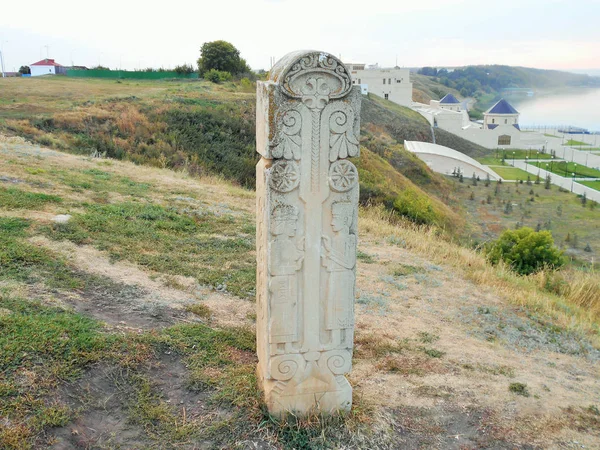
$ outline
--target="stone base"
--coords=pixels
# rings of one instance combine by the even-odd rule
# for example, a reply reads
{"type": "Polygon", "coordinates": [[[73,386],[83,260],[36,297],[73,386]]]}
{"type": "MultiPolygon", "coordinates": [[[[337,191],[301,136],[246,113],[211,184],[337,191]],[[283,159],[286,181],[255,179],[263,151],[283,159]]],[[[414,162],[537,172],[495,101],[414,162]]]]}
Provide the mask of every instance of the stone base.
{"type": "Polygon", "coordinates": [[[285,382],[265,379],[262,375],[259,363],[257,370],[258,387],[263,391],[266,404],[271,415],[278,417],[291,413],[298,416],[305,416],[311,413],[333,413],[339,411],[350,411],[352,403],[352,387],[343,375],[332,377],[332,383],[329,384],[328,389],[323,389],[323,381],[312,378],[308,378],[301,382],[293,379],[285,382]]]}

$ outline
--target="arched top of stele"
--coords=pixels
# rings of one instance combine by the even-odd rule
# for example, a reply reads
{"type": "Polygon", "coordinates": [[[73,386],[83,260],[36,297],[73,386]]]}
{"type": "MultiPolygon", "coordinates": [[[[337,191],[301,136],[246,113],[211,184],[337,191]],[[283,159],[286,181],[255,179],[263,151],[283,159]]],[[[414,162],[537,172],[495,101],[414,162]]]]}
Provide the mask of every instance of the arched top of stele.
{"type": "Polygon", "coordinates": [[[289,53],[279,60],[271,70],[269,80],[279,84],[283,92],[291,98],[301,98],[305,95],[304,88],[309,80],[316,77],[326,77],[329,88],[328,97],[334,99],[345,97],[350,91],[352,87],[351,77],[345,65],[336,57],[326,52],[311,50],[302,50],[289,53]]]}

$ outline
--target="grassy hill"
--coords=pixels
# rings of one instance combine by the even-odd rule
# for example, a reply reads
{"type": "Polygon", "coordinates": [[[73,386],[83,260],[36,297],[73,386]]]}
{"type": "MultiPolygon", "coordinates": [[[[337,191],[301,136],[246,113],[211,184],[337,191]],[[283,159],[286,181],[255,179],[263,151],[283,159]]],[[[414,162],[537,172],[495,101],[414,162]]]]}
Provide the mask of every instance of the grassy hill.
{"type": "MultiPolygon", "coordinates": [[[[88,155],[93,153],[156,167],[184,168],[191,174],[217,174],[246,187],[254,187],[255,165],[258,159],[255,149],[255,94],[234,83],[219,85],[201,81],[147,82],[53,78],[41,80],[10,80],[0,94],[0,129],[46,146],[88,155]],[[10,97],[19,102],[9,102],[10,97]]],[[[458,216],[436,198],[431,198],[436,214],[416,218],[413,205],[429,199],[433,191],[423,192],[431,184],[445,185],[443,178],[429,170],[424,163],[404,150],[401,144],[406,139],[426,140],[431,131],[426,121],[411,110],[372,96],[372,100],[365,100],[363,111],[363,134],[371,136],[361,144],[390,163],[389,180],[382,178],[380,173],[371,173],[369,186],[362,182],[363,202],[382,204],[391,211],[422,223],[436,224],[454,234],[463,228],[458,216]],[[410,186],[415,198],[398,199],[401,188],[389,186],[410,186]],[[381,140],[394,142],[394,151],[387,151],[381,140]],[[382,127],[382,133],[369,132],[378,128],[382,127]]],[[[473,154],[480,152],[478,147],[441,130],[435,134],[443,142],[473,154]]],[[[369,163],[362,163],[362,170],[366,175],[373,167],[371,158],[369,163]]]]}
{"type": "MultiPolygon", "coordinates": [[[[433,142],[431,127],[426,119],[416,112],[410,109],[370,94],[368,99],[364,99],[361,114],[361,118],[364,124],[371,124],[382,127],[398,142],[402,143],[406,140],[414,140],[428,142],[433,142]]],[[[475,158],[490,153],[487,149],[453,134],[440,129],[435,129],[436,143],[445,146],[449,147],[475,158]]]]}
{"type": "MultiPolygon", "coordinates": [[[[255,193],[214,175],[190,173],[184,165],[175,171],[111,159],[70,154],[33,145],[20,138],[0,137],[0,407],[0,448],[246,448],[283,449],[369,448],[553,448],[574,442],[592,449],[600,445],[599,385],[600,313],[598,278],[580,271],[546,272],[521,278],[503,266],[491,267],[480,254],[443,238],[436,227],[416,226],[377,206],[360,209],[357,279],[355,351],[350,379],[355,392],[351,414],[279,420],[267,415],[255,379],[254,229],[255,193]],[[71,215],[67,223],[55,222],[56,214],[71,215]]],[[[383,159],[364,146],[359,165],[365,183],[401,193],[417,189],[383,159]]],[[[434,212],[445,208],[423,194],[434,212]]],[[[374,134],[367,141],[386,137],[374,134]]]]}
{"type": "Polygon", "coordinates": [[[413,87],[413,101],[428,104],[430,100],[439,100],[449,93],[452,93],[455,97],[460,98],[461,96],[458,90],[452,88],[439,83],[436,78],[412,72],[410,76],[413,87]]]}

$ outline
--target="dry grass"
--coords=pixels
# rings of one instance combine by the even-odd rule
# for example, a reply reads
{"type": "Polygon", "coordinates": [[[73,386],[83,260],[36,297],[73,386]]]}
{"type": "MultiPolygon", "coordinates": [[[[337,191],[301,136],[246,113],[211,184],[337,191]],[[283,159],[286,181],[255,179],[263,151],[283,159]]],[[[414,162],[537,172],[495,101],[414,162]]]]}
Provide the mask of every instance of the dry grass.
{"type": "Polygon", "coordinates": [[[600,346],[599,318],[600,302],[598,274],[572,270],[555,275],[561,278],[561,288],[557,294],[548,292],[545,280],[549,275],[545,273],[524,277],[517,275],[505,265],[492,266],[487,262],[482,254],[474,250],[462,247],[453,242],[445,240],[437,229],[430,227],[416,226],[405,221],[400,221],[382,208],[362,208],[361,213],[361,234],[379,237],[420,254],[426,255],[432,261],[450,266],[458,271],[461,275],[477,284],[491,288],[500,296],[510,302],[553,317],[559,326],[569,329],[577,329],[587,333],[596,346],[600,346]]]}

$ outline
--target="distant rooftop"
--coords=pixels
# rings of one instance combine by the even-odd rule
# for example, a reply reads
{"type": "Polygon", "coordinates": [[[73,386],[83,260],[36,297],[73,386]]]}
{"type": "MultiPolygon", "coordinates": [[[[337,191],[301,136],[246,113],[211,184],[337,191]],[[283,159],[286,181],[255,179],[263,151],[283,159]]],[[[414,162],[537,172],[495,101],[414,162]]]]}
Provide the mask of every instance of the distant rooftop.
{"type": "Polygon", "coordinates": [[[488,114],[519,114],[517,110],[513,107],[505,100],[501,99],[492,107],[485,113],[488,114]]]}
{"type": "Polygon", "coordinates": [[[459,104],[461,103],[453,94],[449,93],[448,93],[440,100],[440,104],[459,104]]]}
{"type": "Polygon", "coordinates": [[[31,66],[54,66],[61,67],[63,66],[57,63],[56,63],[54,59],[50,59],[46,58],[30,65],[31,66]]]}

